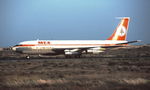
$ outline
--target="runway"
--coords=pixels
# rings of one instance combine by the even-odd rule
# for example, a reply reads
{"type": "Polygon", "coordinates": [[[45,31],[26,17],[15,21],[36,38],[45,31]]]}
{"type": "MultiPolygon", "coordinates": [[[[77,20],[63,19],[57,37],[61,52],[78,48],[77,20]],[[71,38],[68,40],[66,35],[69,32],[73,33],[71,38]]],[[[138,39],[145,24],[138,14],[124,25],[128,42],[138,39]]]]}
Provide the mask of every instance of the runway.
{"type": "Polygon", "coordinates": [[[55,58],[38,58],[34,57],[31,59],[27,59],[20,56],[22,58],[14,58],[13,55],[9,58],[11,59],[5,58],[1,58],[0,63],[0,89],[5,90],[27,90],[25,89],[32,90],[86,90],[123,90],[121,89],[128,90],[149,90],[150,86],[150,57],[148,51],[149,53],[149,46],[141,46],[143,47],[129,48],[122,48],[112,51],[108,51],[99,55],[97,55],[90,57],[75,58],[67,59],[59,57],[55,58]]]}

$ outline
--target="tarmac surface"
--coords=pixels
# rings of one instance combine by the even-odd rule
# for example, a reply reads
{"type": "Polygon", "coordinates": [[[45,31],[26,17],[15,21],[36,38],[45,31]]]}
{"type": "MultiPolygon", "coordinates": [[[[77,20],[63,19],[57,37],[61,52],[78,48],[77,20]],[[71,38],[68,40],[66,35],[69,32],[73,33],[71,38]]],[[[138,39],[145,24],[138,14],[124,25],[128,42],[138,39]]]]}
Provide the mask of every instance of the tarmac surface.
{"type": "Polygon", "coordinates": [[[38,58],[40,57],[32,55],[30,59],[26,59],[25,56],[27,55],[13,52],[8,49],[4,49],[0,51],[0,90],[55,90],[150,90],[150,45],[143,45],[141,46],[130,46],[122,48],[112,49],[106,50],[105,52],[95,55],[85,55],[84,54],[82,58],[74,58],[66,59],[62,56],[54,57],[38,58]]]}

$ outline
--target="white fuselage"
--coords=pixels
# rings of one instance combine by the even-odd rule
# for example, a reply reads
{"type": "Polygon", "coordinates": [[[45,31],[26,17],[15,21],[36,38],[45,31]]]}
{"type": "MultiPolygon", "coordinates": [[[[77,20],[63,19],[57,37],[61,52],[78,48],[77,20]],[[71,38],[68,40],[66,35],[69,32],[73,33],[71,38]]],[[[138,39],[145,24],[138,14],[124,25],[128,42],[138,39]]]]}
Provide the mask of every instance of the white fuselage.
{"type": "Polygon", "coordinates": [[[62,53],[63,52],[64,54],[64,50],[68,50],[68,49],[71,50],[75,49],[90,48],[88,49],[97,48],[101,48],[103,46],[112,46],[116,44],[122,43],[126,43],[128,41],[121,41],[105,40],[35,40],[31,41],[26,41],[19,43],[20,44],[14,47],[13,46],[13,50],[24,53],[33,53],[31,54],[36,53],[54,53],[53,50],[58,50],[56,51],[63,50],[63,51],[60,52],[62,53]]]}
{"type": "Polygon", "coordinates": [[[34,47],[32,48],[36,47],[40,47],[38,48],[43,47],[48,47],[53,49],[57,49],[58,47],[58,49],[63,48],[75,48],[90,47],[98,47],[105,46],[109,46],[121,43],[125,43],[128,41],[121,41],[105,40],[42,40],[38,41],[40,40],[36,40],[34,41],[25,41],[18,44],[23,45],[25,46],[23,47],[34,47]]]}

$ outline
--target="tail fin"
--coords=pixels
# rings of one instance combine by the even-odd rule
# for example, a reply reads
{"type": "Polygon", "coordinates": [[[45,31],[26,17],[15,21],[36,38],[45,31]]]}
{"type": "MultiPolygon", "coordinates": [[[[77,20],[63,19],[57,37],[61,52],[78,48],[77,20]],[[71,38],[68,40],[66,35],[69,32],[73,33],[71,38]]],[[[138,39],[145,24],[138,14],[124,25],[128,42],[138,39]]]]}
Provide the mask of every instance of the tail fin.
{"type": "Polygon", "coordinates": [[[128,26],[130,19],[129,17],[123,17],[122,19],[121,17],[121,22],[120,23],[114,32],[107,40],[126,40],[127,33],[128,29],[128,26]]]}

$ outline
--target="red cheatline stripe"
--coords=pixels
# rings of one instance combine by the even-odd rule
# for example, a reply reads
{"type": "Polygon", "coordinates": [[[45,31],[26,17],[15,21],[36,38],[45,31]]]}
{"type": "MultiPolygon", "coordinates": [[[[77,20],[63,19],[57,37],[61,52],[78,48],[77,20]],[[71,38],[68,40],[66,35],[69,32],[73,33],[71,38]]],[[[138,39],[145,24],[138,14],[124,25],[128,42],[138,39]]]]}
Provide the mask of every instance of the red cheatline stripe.
{"type": "Polygon", "coordinates": [[[99,46],[112,45],[116,45],[114,44],[51,44],[51,46],[99,46]]]}
{"type": "Polygon", "coordinates": [[[43,45],[29,44],[23,44],[15,47],[22,47],[35,46],[111,46],[116,44],[53,44],[47,45],[43,45]]]}
{"type": "Polygon", "coordinates": [[[31,46],[37,46],[33,44],[21,44],[23,45],[19,45],[16,47],[20,47],[31,46]]]}

